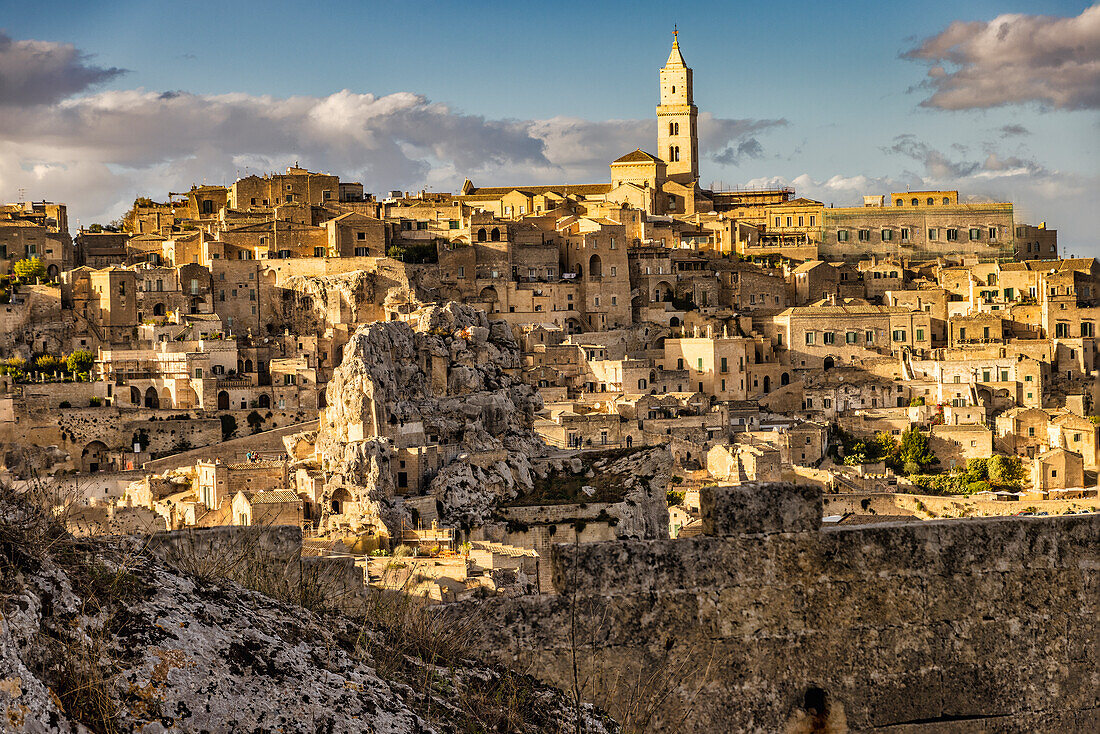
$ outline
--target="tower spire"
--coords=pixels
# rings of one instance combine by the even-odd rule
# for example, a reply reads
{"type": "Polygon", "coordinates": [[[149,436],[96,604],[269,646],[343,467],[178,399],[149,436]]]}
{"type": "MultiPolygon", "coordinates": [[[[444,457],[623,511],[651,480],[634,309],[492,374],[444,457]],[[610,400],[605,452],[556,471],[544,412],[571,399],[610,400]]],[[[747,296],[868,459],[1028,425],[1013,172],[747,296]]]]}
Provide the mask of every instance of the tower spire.
{"type": "Polygon", "coordinates": [[[671,67],[678,68],[687,66],[682,56],[678,43],[678,28],[674,23],[674,29],[673,33],[674,39],[670,55],[666,64],[666,68],[671,67]]]}

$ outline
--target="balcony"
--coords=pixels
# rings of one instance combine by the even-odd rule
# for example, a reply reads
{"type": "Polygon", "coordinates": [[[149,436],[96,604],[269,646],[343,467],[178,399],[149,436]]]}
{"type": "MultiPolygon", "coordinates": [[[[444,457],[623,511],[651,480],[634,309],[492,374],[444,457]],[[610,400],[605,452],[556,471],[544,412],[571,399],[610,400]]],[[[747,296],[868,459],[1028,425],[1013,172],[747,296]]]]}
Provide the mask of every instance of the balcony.
{"type": "Polygon", "coordinates": [[[228,377],[224,378],[218,378],[216,381],[216,385],[218,389],[244,389],[251,388],[253,385],[250,379],[237,377],[228,377]]]}

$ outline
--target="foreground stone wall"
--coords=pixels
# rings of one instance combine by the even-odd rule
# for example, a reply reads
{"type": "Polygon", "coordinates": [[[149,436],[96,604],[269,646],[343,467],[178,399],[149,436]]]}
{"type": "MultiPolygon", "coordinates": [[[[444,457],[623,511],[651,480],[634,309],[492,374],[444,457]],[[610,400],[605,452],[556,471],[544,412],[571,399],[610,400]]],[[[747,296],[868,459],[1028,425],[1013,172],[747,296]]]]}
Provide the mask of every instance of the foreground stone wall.
{"type": "Polygon", "coordinates": [[[653,731],[894,731],[899,732],[1094,731],[1100,710],[1100,652],[1096,616],[1100,608],[1100,515],[962,520],[820,529],[822,500],[819,491],[779,484],[704,489],[700,497],[707,536],[682,540],[623,541],[556,547],[552,561],[557,596],[493,601],[484,609],[485,631],[478,641],[485,653],[562,687],[580,686],[582,696],[603,704],[620,722],[653,731]]]}
{"type": "Polygon", "coordinates": [[[284,525],[260,526],[225,526],[210,528],[196,528],[154,533],[146,537],[146,549],[180,571],[204,577],[226,578],[269,595],[315,608],[337,609],[347,612],[361,611],[367,597],[363,572],[351,557],[302,556],[302,535],[300,527],[284,525]]]}

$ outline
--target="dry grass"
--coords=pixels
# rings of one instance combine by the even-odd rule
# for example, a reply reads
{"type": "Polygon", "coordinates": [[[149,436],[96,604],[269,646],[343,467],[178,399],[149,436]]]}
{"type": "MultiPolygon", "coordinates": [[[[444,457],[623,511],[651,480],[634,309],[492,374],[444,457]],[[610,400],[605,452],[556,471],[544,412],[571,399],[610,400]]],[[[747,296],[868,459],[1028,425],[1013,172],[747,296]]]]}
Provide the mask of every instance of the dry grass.
{"type": "Polygon", "coordinates": [[[49,687],[59,708],[72,720],[84,725],[90,731],[111,734],[118,731],[118,708],[110,694],[110,686],[117,669],[110,655],[107,630],[111,607],[137,589],[122,563],[113,570],[95,559],[99,551],[95,543],[74,538],[64,526],[67,510],[75,505],[75,496],[59,494],[57,487],[40,481],[32,481],[21,490],[0,484],[0,568],[3,593],[14,594],[33,575],[54,568],[64,573],[80,601],[80,608],[73,615],[58,615],[44,605],[41,623],[26,662],[49,687]]]}

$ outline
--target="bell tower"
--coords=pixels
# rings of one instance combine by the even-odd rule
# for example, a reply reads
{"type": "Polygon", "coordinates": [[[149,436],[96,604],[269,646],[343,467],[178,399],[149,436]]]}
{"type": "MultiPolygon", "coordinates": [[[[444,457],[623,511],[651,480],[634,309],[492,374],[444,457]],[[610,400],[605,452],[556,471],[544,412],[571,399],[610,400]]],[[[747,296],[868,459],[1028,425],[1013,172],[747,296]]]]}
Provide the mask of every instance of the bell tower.
{"type": "Polygon", "coordinates": [[[667,163],[667,178],[682,184],[690,184],[698,180],[697,108],[693,102],[692,69],[685,64],[678,43],[678,31],[674,30],[674,41],[666,64],[660,71],[660,103],[656,109],[658,120],[658,156],[667,163]]]}

